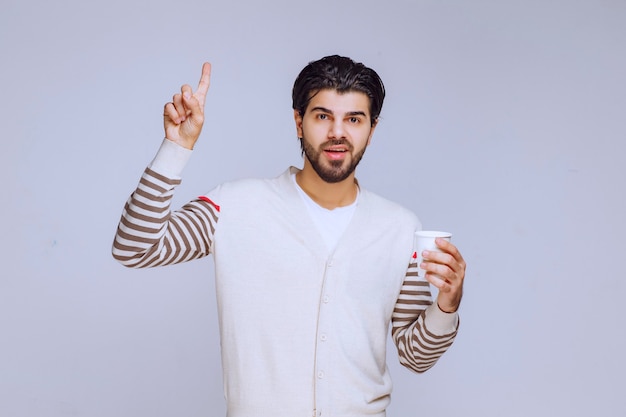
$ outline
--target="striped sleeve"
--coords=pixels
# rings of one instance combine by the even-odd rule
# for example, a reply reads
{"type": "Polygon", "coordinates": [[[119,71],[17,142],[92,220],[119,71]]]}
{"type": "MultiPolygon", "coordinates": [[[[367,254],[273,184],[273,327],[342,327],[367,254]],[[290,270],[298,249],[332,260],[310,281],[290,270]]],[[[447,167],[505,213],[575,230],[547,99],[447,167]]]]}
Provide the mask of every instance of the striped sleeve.
{"type": "Polygon", "coordinates": [[[199,198],[190,202],[177,211],[171,211],[170,206],[175,187],[181,183],[180,179],[173,179],[158,173],[150,168],[146,168],[138,186],[125,205],[113,243],[112,252],[114,258],[127,267],[140,268],[160,266],[183,262],[203,257],[210,253],[213,237],[219,214],[219,207],[206,198],[199,198]]]}
{"type": "Polygon", "coordinates": [[[454,315],[454,324],[443,330],[437,321],[431,322],[426,318],[430,315],[443,314],[433,302],[429,282],[417,276],[417,262],[411,261],[408,267],[403,285],[392,316],[392,337],[397,348],[399,356],[399,360],[402,365],[416,372],[421,373],[431,368],[452,344],[456,335],[458,327],[458,318],[454,315]]]}

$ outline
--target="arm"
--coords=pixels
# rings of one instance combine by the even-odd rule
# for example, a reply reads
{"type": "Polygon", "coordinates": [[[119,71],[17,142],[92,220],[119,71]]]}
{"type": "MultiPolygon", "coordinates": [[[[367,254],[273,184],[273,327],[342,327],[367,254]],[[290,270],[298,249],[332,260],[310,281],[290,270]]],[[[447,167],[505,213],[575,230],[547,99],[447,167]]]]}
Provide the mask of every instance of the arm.
{"type": "Polygon", "coordinates": [[[204,120],[204,102],[209,85],[210,65],[204,63],[201,79],[196,92],[192,94],[190,86],[184,85],[181,89],[181,93],[175,95],[172,102],[165,105],[164,112],[164,125],[166,137],[157,155],[150,166],[145,171],[137,188],[126,204],[116,234],[112,250],[114,258],[126,266],[133,267],[143,267],[163,265],[191,260],[207,255],[211,248],[214,228],[220,211],[217,206],[202,199],[194,200],[179,210],[172,212],[170,206],[175,187],[180,183],[180,174],[200,133],[204,120]]]}
{"type": "Polygon", "coordinates": [[[452,344],[456,335],[459,321],[457,313],[445,313],[433,301],[428,281],[418,276],[417,271],[417,264],[414,259],[408,267],[403,285],[392,316],[392,337],[398,350],[400,363],[411,370],[420,373],[430,369],[452,344]]]}

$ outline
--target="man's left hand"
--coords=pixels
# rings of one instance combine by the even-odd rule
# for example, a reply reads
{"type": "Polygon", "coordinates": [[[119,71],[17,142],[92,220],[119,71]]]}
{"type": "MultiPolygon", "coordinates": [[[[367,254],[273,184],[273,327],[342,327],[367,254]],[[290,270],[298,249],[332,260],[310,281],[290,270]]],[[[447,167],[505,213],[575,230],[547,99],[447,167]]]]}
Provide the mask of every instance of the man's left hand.
{"type": "Polygon", "coordinates": [[[425,278],[439,290],[437,301],[439,307],[443,312],[452,313],[458,310],[461,300],[463,292],[463,283],[465,275],[466,263],[455,245],[445,239],[437,238],[435,243],[442,252],[432,251],[423,251],[424,262],[419,266],[426,271],[425,278]]]}

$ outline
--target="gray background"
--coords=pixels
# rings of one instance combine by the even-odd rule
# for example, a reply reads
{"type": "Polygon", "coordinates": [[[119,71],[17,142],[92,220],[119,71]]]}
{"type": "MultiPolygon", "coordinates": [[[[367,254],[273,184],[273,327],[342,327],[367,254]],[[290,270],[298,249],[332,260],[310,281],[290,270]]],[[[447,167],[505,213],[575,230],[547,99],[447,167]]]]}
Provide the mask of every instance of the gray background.
{"type": "Polygon", "coordinates": [[[418,376],[400,367],[391,349],[388,360],[396,384],[389,416],[626,416],[623,304],[624,286],[626,83],[626,2],[622,0],[568,1],[266,1],[29,1],[3,0],[0,21],[2,147],[0,169],[3,180],[0,299],[0,416],[72,416],[106,417],[224,416],[211,259],[155,270],[127,270],[113,261],[109,250],[122,206],[162,141],[162,107],[184,82],[196,85],[204,59],[215,66],[207,106],[207,123],[174,202],[177,206],[230,178],[276,176],[290,164],[302,166],[290,104],[290,89],[297,73],[308,61],[333,53],[348,55],[375,68],[386,82],[388,96],[374,140],[357,172],[362,185],[415,210],[426,228],[450,230],[469,264],[459,339],[434,369],[418,376]]]}

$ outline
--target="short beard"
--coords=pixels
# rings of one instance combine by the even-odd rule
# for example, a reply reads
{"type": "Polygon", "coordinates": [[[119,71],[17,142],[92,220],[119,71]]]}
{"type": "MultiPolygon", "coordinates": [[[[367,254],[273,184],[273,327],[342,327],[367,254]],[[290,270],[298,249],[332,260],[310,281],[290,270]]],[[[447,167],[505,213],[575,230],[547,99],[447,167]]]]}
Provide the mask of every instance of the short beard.
{"type": "MultiPolygon", "coordinates": [[[[337,183],[342,181],[349,177],[354,171],[365,153],[366,147],[354,155],[348,166],[344,168],[344,161],[329,161],[330,166],[323,166],[321,162],[321,153],[324,151],[316,150],[303,136],[300,140],[303,153],[310,163],[314,170],[322,180],[328,183],[337,183]]],[[[352,145],[344,140],[330,140],[320,145],[319,149],[332,145],[346,145],[349,151],[353,150],[352,145]]]]}

